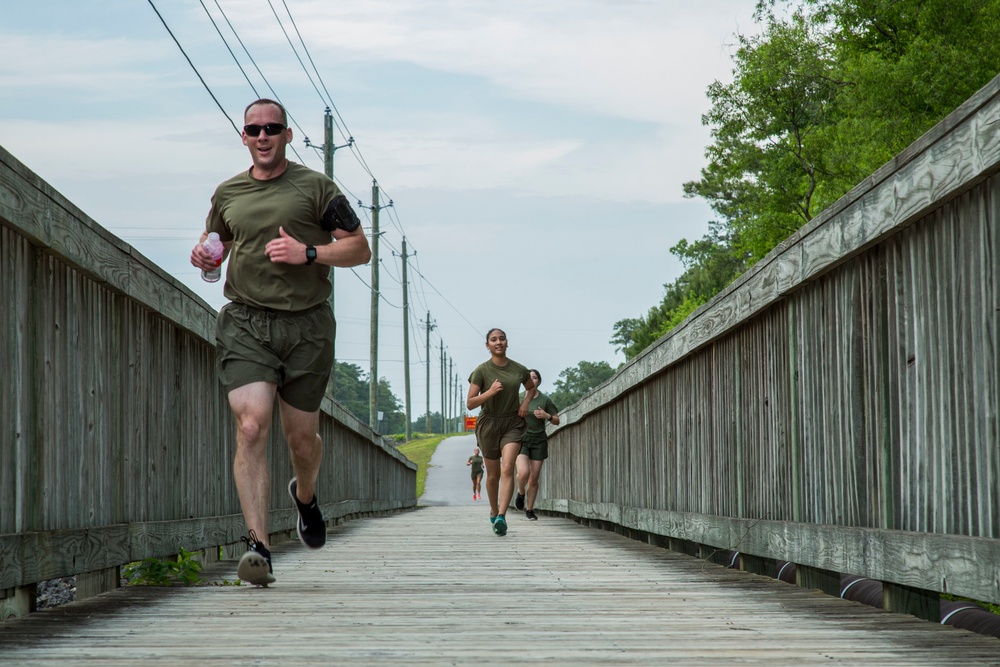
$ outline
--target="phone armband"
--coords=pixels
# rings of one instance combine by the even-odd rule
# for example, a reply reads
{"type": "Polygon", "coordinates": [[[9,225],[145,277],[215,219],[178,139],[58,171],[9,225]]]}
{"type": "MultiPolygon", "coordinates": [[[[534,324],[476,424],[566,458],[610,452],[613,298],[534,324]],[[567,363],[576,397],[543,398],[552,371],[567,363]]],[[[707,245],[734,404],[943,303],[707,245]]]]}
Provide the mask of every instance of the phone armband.
{"type": "Polygon", "coordinates": [[[360,226],[360,221],[347,199],[344,195],[339,194],[331,201],[323,215],[321,225],[324,230],[331,232],[335,229],[341,229],[348,232],[352,232],[360,226]]]}

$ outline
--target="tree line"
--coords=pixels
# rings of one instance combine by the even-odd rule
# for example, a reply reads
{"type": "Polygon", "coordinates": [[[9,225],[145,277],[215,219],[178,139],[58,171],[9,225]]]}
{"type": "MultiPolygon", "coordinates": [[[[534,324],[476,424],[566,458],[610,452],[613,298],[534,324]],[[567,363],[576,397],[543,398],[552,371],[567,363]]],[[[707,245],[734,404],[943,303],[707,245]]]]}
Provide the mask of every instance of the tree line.
{"type": "Polygon", "coordinates": [[[681,241],[669,251],[682,262],[682,275],[665,285],[663,299],[642,317],[623,319],[614,324],[611,343],[630,360],[685,319],[780,243],[917,139],[1000,72],[1000,0],[760,0],[754,13],[759,29],[754,36],[737,35],[731,83],[714,82],[706,89],[711,109],[701,118],[711,137],[700,179],[683,184],[685,197],[702,197],[716,214],[705,237],[681,241]]]}
{"type": "MultiPolygon", "coordinates": [[[[547,393],[556,405],[561,409],[574,403],[585,394],[611,377],[616,370],[606,362],[594,362],[582,361],[575,367],[564,369],[553,384],[553,391],[547,393]]],[[[335,365],[335,399],[347,410],[363,423],[368,423],[370,394],[369,379],[358,365],[337,361],[335,365]]],[[[379,410],[384,413],[378,429],[383,435],[405,434],[405,412],[402,401],[393,393],[387,379],[380,378],[377,389],[379,410]]],[[[426,412],[411,421],[411,431],[415,433],[442,433],[446,431],[441,412],[431,412],[429,421],[430,427],[428,432],[428,416],[426,412]]],[[[447,430],[452,431],[457,427],[453,423],[447,430]]]]}

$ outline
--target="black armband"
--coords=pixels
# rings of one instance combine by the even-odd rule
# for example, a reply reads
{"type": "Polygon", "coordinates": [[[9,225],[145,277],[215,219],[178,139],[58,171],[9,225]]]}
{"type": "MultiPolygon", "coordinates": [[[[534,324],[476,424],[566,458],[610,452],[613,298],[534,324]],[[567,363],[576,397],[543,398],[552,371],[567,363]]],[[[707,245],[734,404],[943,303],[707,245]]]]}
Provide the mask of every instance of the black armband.
{"type": "Polygon", "coordinates": [[[349,202],[344,195],[338,194],[330,203],[327,207],[324,213],[321,221],[321,225],[324,230],[331,232],[335,229],[341,229],[348,232],[356,230],[360,225],[360,221],[349,202]]]}

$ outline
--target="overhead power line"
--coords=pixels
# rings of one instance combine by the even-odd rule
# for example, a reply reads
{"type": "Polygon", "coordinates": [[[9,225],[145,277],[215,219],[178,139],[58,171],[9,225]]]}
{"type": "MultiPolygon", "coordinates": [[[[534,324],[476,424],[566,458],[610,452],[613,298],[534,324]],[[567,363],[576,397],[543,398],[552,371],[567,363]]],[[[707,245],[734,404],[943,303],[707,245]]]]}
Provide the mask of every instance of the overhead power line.
{"type": "Polygon", "coordinates": [[[175,43],[204,87],[218,107],[226,117],[237,133],[241,135],[241,131],[232,120],[203,78],[169,27],[152,0],[148,0],[148,2],[175,43]]]}
{"type": "MultiPolygon", "coordinates": [[[[272,0],[267,1],[296,58],[310,83],[322,101],[329,104],[336,116],[336,125],[345,136],[353,136],[333,100],[288,6],[286,0],[281,0],[293,29],[312,70],[311,74],[275,8],[272,0]]],[[[270,92],[270,96],[285,107],[290,121],[303,136],[307,136],[277,92],[269,82],[218,1],[213,0],[217,9],[245,54],[270,92]]],[[[241,134],[240,130],[214,94],[152,0],[147,1],[212,99],[237,133],[241,134]]],[[[199,1],[206,15],[251,89],[258,98],[262,97],[215,19],[203,0],[199,1]]],[[[418,268],[415,273],[420,278],[421,290],[416,290],[422,301],[426,302],[425,290],[428,286],[436,294],[478,334],[480,330],[468,320],[461,311],[434,286],[418,268]]],[[[349,144],[353,155],[365,172],[377,181],[356,141],[349,144]]],[[[351,272],[368,289],[376,292],[380,301],[396,309],[401,307],[390,302],[380,290],[374,290],[352,267],[351,272]]],[[[395,210],[390,210],[390,220],[395,230],[405,237],[402,225],[395,210]]],[[[338,180],[338,184],[345,193],[358,200],[344,184],[338,180]]],[[[292,151],[301,161],[305,162],[293,146],[292,151]]],[[[398,283],[400,279],[389,272],[389,277],[398,283]]],[[[442,338],[440,345],[443,354],[446,347],[442,338]]],[[[428,358],[421,363],[431,363],[428,358]]],[[[379,266],[384,266],[383,262],[379,260],[379,266]]],[[[318,153],[318,147],[312,146],[318,153]]]]}

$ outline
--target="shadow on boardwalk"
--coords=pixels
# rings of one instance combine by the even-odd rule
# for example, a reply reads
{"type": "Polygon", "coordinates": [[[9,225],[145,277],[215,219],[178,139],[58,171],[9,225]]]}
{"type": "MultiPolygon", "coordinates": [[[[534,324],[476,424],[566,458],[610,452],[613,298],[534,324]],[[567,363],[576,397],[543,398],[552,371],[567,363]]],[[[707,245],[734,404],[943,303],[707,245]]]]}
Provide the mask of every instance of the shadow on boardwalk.
{"type": "MultiPolygon", "coordinates": [[[[0,656],[4,665],[266,664],[295,665],[636,664],[705,665],[1000,665],[1000,641],[804,590],[770,579],[731,570],[551,516],[532,523],[513,513],[509,535],[493,536],[483,507],[427,507],[386,517],[357,520],[333,530],[326,548],[311,553],[292,540],[274,549],[277,582],[268,589],[224,586],[163,589],[130,588],[0,624],[0,656]]],[[[213,567],[213,575],[233,579],[235,562],[213,567]]]]}

